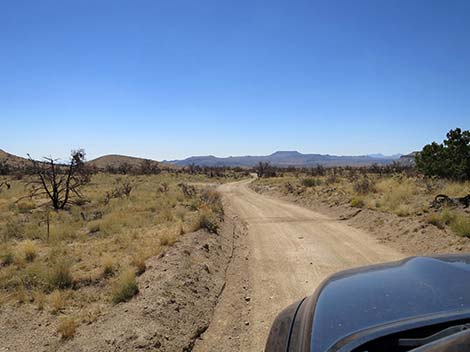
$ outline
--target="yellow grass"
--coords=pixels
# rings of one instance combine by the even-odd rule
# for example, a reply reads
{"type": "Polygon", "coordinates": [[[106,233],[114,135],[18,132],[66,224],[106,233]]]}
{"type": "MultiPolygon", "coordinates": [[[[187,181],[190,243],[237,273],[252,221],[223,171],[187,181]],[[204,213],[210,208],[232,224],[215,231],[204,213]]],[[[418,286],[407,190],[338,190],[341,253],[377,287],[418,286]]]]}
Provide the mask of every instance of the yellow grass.
{"type": "MultiPolygon", "coordinates": [[[[111,306],[109,295],[117,286],[125,287],[125,277],[113,275],[126,268],[138,275],[146,271],[145,260],[161,251],[162,246],[172,245],[191,228],[201,212],[222,212],[220,200],[216,192],[210,191],[203,195],[201,189],[194,196],[185,195],[178,184],[183,183],[215,182],[201,175],[169,174],[164,172],[158,175],[139,176],[113,175],[101,173],[94,175],[90,183],[83,188],[84,198],[88,201],[79,206],[74,205],[63,211],[54,211],[46,208],[47,198],[41,197],[16,201],[27,193],[26,186],[33,176],[26,176],[21,180],[8,179],[12,188],[0,191],[0,302],[30,304],[39,309],[47,309],[54,313],[64,312],[76,314],[85,311],[95,303],[104,309],[111,306]],[[105,201],[106,194],[120,186],[125,182],[130,182],[133,187],[129,197],[118,197],[105,201]],[[49,233],[47,229],[47,218],[49,212],[49,233]]],[[[112,297],[120,295],[113,293],[112,297]]]]}
{"type": "Polygon", "coordinates": [[[59,321],[57,328],[57,331],[60,335],[62,339],[69,339],[74,337],[78,324],[74,318],[72,317],[61,317],[59,321]]]}

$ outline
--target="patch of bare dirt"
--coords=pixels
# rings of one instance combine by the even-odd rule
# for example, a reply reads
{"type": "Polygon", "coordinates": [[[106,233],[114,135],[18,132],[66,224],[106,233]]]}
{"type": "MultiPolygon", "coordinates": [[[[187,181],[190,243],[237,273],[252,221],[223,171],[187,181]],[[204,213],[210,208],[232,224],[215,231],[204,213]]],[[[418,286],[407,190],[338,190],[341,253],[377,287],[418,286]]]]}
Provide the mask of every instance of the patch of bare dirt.
{"type": "Polygon", "coordinates": [[[470,252],[470,239],[456,235],[447,228],[441,229],[427,222],[424,214],[401,217],[397,215],[376,210],[354,208],[337,201],[334,194],[327,200],[306,198],[296,194],[285,194],[272,187],[265,187],[258,185],[251,185],[252,189],[258,193],[268,195],[301,205],[329,216],[335,217],[356,228],[364,230],[373,235],[381,242],[402,252],[411,255],[427,255],[449,253],[470,252]]]}
{"type": "Polygon", "coordinates": [[[234,224],[227,220],[223,225],[219,235],[206,232],[201,230],[181,237],[181,240],[159,257],[150,258],[147,262],[147,270],[138,279],[139,293],[131,301],[114,306],[92,324],[79,326],[75,338],[68,340],[61,340],[56,330],[55,321],[47,311],[39,312],[32,306],[26,305],[19,309],[10,306],[0,308],[0,351],[154,351],[191,351],[195,342],[208,327],[220,295],[225,286],[226,269],[233,251],[234,224]]]}

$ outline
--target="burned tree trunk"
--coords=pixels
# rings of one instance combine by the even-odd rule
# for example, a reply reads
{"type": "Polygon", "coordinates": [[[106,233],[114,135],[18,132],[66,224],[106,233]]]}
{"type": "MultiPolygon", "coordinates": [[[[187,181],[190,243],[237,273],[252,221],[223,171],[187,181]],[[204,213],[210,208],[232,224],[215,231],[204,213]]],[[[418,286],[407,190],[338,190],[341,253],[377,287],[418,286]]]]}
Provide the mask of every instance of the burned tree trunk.
{"type": "Polygon", "coordinates": [[[76,151],[72,151],[70,161],[66,164],[60,164],[57,159],[49,158],[44,158],[45,162],[40,162],[32,159],[28,153],[28,155],[33,167],[34,172],[38,178],[30,184],[32,184],[30,196],[47,195],[51,202],[53,208],[57,210],[64,209],[67,204],[73,203],[72,196],[82,198],[80,188],[89,181],[90,175],[86,170],[84,165],[85,155],[85,151],[81,149],[76,151]]]}
{"type": "Polygon", "coordinates": [[[435,197],[435,198],[431,204],[431,207],[438,209],[444,206],[453,207],[457,207],[461,206],[467,209],[470,205],[470,194],[464,197],[455,197],[453,198],[448,196],[444,194],[440,194],[435,197]]]}

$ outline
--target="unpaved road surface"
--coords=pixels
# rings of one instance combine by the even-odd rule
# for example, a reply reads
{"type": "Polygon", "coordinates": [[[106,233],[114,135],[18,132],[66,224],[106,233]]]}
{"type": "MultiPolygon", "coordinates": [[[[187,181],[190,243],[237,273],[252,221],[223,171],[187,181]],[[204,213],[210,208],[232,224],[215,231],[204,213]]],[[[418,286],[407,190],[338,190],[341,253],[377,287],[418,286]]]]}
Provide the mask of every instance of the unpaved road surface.
{"type": "Polygon", "coordinates": [[[214,318],[209,328],[196,345],[195,351],[262,351],[272,322],[278,312],[291,303],[312,293],[319,284],[330,274],[346,268],[399,259],[405,255],[379,243],[367,233],[353,228],[340,221],[284,201],[257,194],[248,187],[249,180],[225,185],[219,188],[225,197],[229,212],[234,214],[245,224],[247,231],[245,242],[234,254],[226,279],[226,286],[215,312],[214,318]]]}

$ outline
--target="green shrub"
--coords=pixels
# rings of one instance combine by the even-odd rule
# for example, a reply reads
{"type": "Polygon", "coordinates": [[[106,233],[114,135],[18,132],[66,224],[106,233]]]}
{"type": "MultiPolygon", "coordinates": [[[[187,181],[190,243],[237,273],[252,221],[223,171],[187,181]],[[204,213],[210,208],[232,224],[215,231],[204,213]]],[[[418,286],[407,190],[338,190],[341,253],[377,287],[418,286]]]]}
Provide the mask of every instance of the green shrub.
{"type": "Polygon", "coordinates": [[[416,164],[416,168],[428,176],[435,176],[459,180],[470,180],[470,164],[468,160],[470,153],[470,131],[462,131],[459,127],[454,130],[450,130],[447,134],[447,138],[440,144],[434,142],[423,147],[422,151],[418,153],[415,158],[416,164]]]}
{"type": "Polygon", "coordinates": [[[360,208],[364,207],[365,204],[363,199],[361,198],[353,198],[350,203],[351,206],[354,207],[360,208]]]}
{"type": "Polygon", "coordinates": [[[301,184],[306,187],[312,187],[319,186],[323,183],[322,182],[320,179],[312,178],[305,178],[301,180],[301,184]]]}
{"type": "Polygon", "coordinates": [[[135,276],[135,272],[132,270],[128,270],[123,272],[115,284],[114,288],[112,292],[112,302],[116,304],[122,302],[128,301],[135,295],[139,292],[139,291],[135,276]]]}

